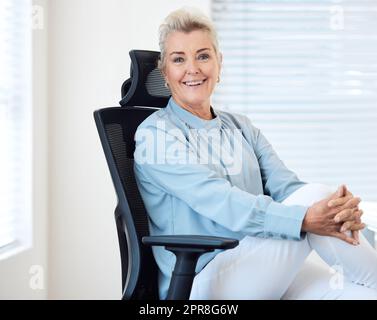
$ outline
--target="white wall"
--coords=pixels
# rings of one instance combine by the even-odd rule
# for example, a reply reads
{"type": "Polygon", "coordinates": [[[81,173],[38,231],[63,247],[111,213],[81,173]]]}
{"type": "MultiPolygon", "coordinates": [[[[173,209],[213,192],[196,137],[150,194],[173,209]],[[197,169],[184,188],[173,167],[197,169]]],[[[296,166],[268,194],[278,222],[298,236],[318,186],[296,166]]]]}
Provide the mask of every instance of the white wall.
{"type": "Polygon", "coordinates": [[[48,179],[47,175],[48,171],[47,153],[48,149],[47,114],[48,116],[47,101],[47,34],[48,26],[47,13],[48,9],[47,4],[47,0],[34,0],[33,4],[43,7],[44,23],[43,29],[33,29],[33,69],[32,73],[33,89],[33,158],[33,175],[32,180],[33,192],[32,196],[33,206],[33,247],[16,255],[12,256],[5,260],[0,261],[0,299],[43,299],[47,298],[47,248],[48,238],[47,227],[48,179]],[[36,270],[41,277],[38,283],[34,283],[42,286],[40,289],[29,285],[36,270]],[[37,266],[37,269],[31,269],[32,266],[37,266]]]}
{"type": "Polygon", "coordinates": [[[95,126],[92,114],[95,109],[106,106],[116,105],[120,99],[120,89],[122,82],[129,76],[129,49],[158,49],[157,31],[162,19],[172,10],[184,5],[195,6],[209,14],[210,1],[190,0],[181,1],[175,0],[137,0],[50,0],[49,5],[50,20],[49,39],[49,182],[50,187],[49,200],[49,299],[119,299],[121,295],[120,259],[113,212],[116,202],[115,194],[95,126]]]}

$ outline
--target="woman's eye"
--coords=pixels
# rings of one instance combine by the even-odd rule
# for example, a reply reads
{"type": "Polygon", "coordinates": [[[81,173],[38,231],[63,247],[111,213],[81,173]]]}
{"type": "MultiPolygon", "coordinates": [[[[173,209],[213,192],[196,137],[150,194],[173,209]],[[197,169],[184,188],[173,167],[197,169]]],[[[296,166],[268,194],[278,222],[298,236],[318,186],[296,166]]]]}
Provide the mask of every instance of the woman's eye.
{"type": "Polygon", "coordinates": [[[201,54],[199,57],[200,60],[205,60],[209,59],[209,55],[207,54],[201,54]]]}
{"type": "Polygon", "coordinates": [[[181,57],[177,57],[173,59],[174,64],[175,63],[178,63],[183,62],[183,58],[181,57]]]}

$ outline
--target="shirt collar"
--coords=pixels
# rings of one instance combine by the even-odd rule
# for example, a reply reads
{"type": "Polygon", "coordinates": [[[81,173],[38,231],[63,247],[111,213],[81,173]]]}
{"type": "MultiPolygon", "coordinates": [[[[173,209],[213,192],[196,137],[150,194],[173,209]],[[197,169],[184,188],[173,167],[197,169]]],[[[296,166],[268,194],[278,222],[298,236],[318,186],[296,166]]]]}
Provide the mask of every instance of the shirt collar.
{"type": "Polygon", "coordinates": [[[176,103],[172,96],[171,97],[166,108],[171,111],[190,127],[197,129],[206,128],[204,129],[221,128],[221,121],[219,116],[217,112],[211,107],[211,111],[215,118],[210,120],[204,120],[188,111],[183,108],[176,103]]]}

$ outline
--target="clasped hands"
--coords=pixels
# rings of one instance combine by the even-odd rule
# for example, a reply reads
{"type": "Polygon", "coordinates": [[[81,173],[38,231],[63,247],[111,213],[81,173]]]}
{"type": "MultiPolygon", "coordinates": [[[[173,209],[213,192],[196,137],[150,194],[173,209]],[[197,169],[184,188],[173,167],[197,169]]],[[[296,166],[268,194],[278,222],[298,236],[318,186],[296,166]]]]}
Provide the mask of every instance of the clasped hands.
{"type": "Polygon", "coordinates": [[[320,235],[336,237],[350,244],[357,245],[359,244],[359,236],[358,232],[365,227],[365,224],[361,222],[361,216],[363,213],[358,206],[361,200],[359,197],[354,197],[352,193],[348,191],[346,185],[341,185],[336,192],[327,198],[315,203],[308,208],[302,224],[302,231],[304,231],[320,235]]]}

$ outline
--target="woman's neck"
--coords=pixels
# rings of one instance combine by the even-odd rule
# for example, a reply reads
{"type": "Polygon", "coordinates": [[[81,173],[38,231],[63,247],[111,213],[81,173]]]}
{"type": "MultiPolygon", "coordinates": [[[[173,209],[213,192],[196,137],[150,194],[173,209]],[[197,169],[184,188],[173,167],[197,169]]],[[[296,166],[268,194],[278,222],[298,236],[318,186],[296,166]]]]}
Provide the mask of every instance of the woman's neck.
{"type": "Polygon", "coordinates": [[[195,115],[204,120],[212,120],[214,118],[211,111],[210,107],[207,108],[209,109],[199,109],[201,110],[190,108],[191,109],[186,109],[188,108],[184,107],[185,109],[195,115]]]}
{"type": "Polygon", "coordinates": [[[212,120],[214,117],[213,113],[211,111],[211,107],[209,103],[208,104],[196,107],[193,107],[176,101],[180,107],[204,120],[212,120]]]}

